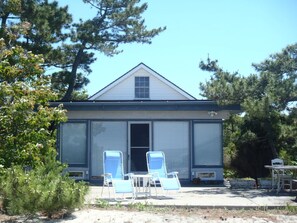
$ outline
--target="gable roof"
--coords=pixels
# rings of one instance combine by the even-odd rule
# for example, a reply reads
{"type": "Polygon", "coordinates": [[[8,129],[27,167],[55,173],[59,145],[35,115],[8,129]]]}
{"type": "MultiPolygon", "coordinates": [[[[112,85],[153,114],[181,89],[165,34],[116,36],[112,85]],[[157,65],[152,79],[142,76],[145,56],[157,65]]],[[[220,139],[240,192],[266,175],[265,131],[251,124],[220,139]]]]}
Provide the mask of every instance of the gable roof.
{"type": "Polygon", "coordinates": [[[196,100],[196,98],[191,95],[170,81],[149,67],[143,63],[141,63],[139,64],[117,79],[96,93],[88,98],[88,100],[95,100],[118,85],[131,76],[137,72],[138,70],[143,69],[149,73],[163,83],[186,98],[188,99],[186,100],[196,100]]]}

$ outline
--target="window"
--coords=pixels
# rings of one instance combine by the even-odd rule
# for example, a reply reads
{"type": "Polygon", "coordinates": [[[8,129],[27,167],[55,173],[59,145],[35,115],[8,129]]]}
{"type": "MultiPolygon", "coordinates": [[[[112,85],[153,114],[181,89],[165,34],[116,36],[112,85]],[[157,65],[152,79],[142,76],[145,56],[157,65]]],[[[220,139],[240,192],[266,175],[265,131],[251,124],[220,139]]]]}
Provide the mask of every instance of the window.
{"type": "Polygon", "coordinates": [[[189,157],[190,153],[189,145],[190,147],[189,130],[189,122],[177,121],[154,121],[153,136],[153,146],[154,150],[161,150],[165,153],[166,157],[167,172],[178,171],[179,178],[184,179],[188,179],[190,170],[189,171],[190,163],[189,157]]]}
{"type": "Polygon", "coordinates": [[[70,166],[86,166],[87,164],[87,124],[85,123],[64,123],[62,124],[61,133],[61,162],[66,163],[70,166]]]}
{"type": "Polygon", "coordinates": [[[103,174],[103,151],[108,150],[121,150],[123,154],[124,160],[124,169],[127,170],[126,166],[127,160],[127,123],[119,121],[93,121],[91,124],[91,169],[92,167],[91,178],[96,179],[103,174]]]}
{"type": "Polygon", "coordinates": [[[142,99],[148,99],[149,97],[149,77],[139,76],[141,77],[135,77],[135,98],[142,99]]]}
{"type": "Polygon", "coordinates": [[[221,123],[195,123],[194,126],[194,166],[218,166],[222,165],[222,128],[221,123]]]}

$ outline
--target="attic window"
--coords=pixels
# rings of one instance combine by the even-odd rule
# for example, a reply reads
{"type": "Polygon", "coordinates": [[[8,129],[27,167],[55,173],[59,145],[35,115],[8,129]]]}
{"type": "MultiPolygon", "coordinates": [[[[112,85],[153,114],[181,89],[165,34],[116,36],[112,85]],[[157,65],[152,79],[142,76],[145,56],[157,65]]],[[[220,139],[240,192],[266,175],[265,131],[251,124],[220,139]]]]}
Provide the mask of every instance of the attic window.
{"type": "Polygon", "coordinates": [[[148,99],[149,97],[149,77],[139,76],[140,77],[135,77],[135,98],[138,99],[148,99]]]}

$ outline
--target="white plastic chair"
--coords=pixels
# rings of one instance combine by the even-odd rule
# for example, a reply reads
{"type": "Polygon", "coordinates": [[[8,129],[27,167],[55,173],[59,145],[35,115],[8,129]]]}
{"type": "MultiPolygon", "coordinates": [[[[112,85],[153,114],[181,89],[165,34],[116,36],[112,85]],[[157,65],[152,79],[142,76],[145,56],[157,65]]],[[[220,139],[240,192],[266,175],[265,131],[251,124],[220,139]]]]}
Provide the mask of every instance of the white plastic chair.
{"type": "Polygon", "coordinates": [[[169,191],[179,191],[181,187],[180,182],[177,176],[178,172],[173,172],[167,173],[167,171],[165,159],[165,154],[161,151],[150,151],[146,153],[147,165],[148,173],[152,175],[151,182],[155,187],[156,194],[157,196],[157,185],[160,185],[163,190],[168,192],[169,191]]]}
{"type": "Polygon", "coordinates": [[[115,194],[131,194],[133,200],[135,197],[134,186],[133,181],[131,177],[131,174],[124,174],[123,161],[123,155],[121,151],[104,151],[103,154],[103,185],[101,193],[101,197],[105,186],[109,187],[108,188],[109,197],[110,199],[110,186],[112,186],[115,194]],[[125,179],[125,177],[127,178],[129,179],[125,179]]]}
{"type": "MultiPolygon", "coordinates": [[[[292,175],[286,173],[286,171],[282,169],[277,169],[277,170],[272,168],[272,187],[273,189],[276,185],[278,191],[285,188],[285,186],[289,186],[290,187],[290,191],[292,191],[292,175]]],[[[284,166],[284,162],[283,160],[279,158],[274,158],[276,159],[272,159],[271,162],[272,167],[279,167],[284,166]]]]}

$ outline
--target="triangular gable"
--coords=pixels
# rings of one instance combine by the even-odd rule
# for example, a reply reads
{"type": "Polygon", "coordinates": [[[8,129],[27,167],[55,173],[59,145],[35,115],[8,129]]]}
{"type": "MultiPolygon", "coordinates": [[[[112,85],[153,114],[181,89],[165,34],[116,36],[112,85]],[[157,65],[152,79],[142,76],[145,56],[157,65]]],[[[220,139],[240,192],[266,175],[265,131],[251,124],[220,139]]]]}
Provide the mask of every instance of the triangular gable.
{"type": "Polygon", "coordinates": [[[194,97],[183,90],[144,64],[141,63],[117,79],[113,82],[102,89],[90,97],[89,100],[134,100],[134,76],[150,76],[150,100],[196,100],[194,97]]]}

